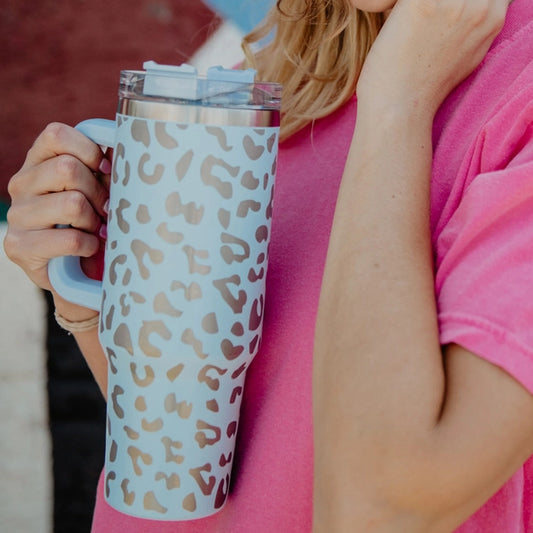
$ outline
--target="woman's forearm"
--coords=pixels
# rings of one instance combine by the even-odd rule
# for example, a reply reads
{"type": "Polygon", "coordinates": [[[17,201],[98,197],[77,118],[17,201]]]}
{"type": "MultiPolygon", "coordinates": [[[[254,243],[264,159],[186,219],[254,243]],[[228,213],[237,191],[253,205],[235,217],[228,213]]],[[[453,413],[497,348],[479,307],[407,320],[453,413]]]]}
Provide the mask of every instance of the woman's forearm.
{"type": "MultiPolygon", "coordinates": [[[[107,359],[103,351],[98,338],[98,329],[95,328],[88,331],[75,333],[74,336],[79,347],[105,399],[107,391],[107,359]]],[[[54,292],[54,301],[57,312],[72,321],[83,321],[88,319],[95,315],[95,311],[69,303],[54,292]]]]}
{"type": "Polygon", "coordinates": [[[77,333],[74,335],[78,345],[105,399],[107,398],[107,361],[98,338],[97,329],[82,333],[77,333]]]}
{"type": "Polygon", "coordinates": [[[440,347],[435,300],[432,253],[429,229],[429,197],[431,153],[431,126],[416,112],[401,115],[378,113],[360,104],[356,128],[341,187],[332,230],[317,319],[313,379],[313,407],[315,454],[314,520],[316,532],[336,531],[437,533],[453,531],[508,480],[533,452],[533,406],[533,397],[520,383],[501,369],[457,344],[440,347]]]}
{"type": "Polygon", "coordinates": [[[360,104],[357,123],[339,194],[323,282],[316,329],[314,371],[315,477],[315,506],[318,525],[322,520],[330,525],[346,511],[353,521],[355,501],[360,503],[363,521],[373,515],[364,505],[387,503],[388,491],[395,492],[394,477],[404,482],[411,466],[405,460],[417,452],[420,441],[438,420],[444,393],[444,377],[436,318],[431,245],[429,230],[429,192],[431,160],[431,115],[395,111],[378,114],[360,104]],[[350,502],[350,510],[336,508],[340,501],[350,502]],[[359,476],[360,484],[352,481],[359,476]]]}

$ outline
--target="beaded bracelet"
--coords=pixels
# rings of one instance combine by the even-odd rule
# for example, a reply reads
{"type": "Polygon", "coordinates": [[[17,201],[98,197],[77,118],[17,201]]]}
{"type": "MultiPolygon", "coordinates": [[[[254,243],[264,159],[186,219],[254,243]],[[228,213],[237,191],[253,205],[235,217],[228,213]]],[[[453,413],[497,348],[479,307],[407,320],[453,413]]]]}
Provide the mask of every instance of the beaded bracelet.
{"type": "Polygon", "coordinates": [[[76,333],[89,331],[97,327],[99,323],[99,315],[96,315],[86,320],[78,321],[71,321],[65,318],[56,311],[54,311],[54,316],[56,321],[61,328],[71,333],[76,333]]]}

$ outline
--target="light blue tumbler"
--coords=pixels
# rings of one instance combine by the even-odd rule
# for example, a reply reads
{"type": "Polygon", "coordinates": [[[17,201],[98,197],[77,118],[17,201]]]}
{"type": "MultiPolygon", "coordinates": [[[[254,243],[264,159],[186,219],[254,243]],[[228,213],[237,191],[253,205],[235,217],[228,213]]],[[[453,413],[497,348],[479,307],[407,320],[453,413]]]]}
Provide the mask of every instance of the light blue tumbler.
{"type": "Polygon", "coordinates": [[[187,520],[209,516],[224,506],[228,492],[246,370],[260,345],[279,129],[280,85],[254,82],[255,71],[228,71],[215,66],[202,78],[191,66],[171,67],[147,62],[144,71],[122,71],[116,121],[87,120],[77,128],[98,143],[114,149],[104,276],[102,283],[87,278],[80,269],[78,257],[55,258],[48,269],[53,287],[67,300],[100,310],[99,338],[109,361],[105,478],[105,494],[110,505],[124,513],[145,518],[163,520],[187,520]]]}

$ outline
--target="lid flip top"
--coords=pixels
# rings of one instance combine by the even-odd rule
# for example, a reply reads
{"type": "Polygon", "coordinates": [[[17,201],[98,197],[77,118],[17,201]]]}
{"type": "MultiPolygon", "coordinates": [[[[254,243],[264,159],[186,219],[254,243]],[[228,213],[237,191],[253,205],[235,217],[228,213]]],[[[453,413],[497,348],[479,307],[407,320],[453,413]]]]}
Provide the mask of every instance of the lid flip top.
{"type": "Polygon", "coordinates": [[[252,69],[241,70],[227,69],[220,66],[214,66],[209,68],[206,76],[199,76],[196,68],[185,63],[179,66],[161,65],[153,61],[147,61],[143,65],[146,72],[145,76],[143,93],[147,96],[163,97],[190,100],[200,100],[221,97],[241,102],[249,97],[255,81],[256,71],[252,69]]]}

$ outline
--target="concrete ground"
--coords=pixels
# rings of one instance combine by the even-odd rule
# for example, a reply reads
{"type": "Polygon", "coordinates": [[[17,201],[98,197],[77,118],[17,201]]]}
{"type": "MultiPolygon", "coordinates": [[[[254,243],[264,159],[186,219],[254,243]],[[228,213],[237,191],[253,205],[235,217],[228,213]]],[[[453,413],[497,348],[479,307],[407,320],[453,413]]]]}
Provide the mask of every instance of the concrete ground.
{"type": "MultiPolygon", "coordinates": [[[[50,443],[47,414],[44,334],[45,330],[43,299],[38,289],[29,283],[23,272],[7,259],[2,247],[0,251],[0,279],[1,287],[0,310],[0,424],[2,428],[0,443],[0,531],[35,533],[47,533],[51,531],[51,508],[50,443]]],[[[0,226],[0,241],[4,237],[6,226],[4,222],[0,226]]]]}
{"type": "MultiPolygon", "coordinates": [[[[22,271],[7,259],[1,245],[0,247],[0,425],[2,429],[0,441],[0,532],[50,533],[52,529],[52,506],[51,451],[46,390],[45,316],[44,301],[39,290],[30,283],[22,271]]],[[[239,45],[242,32],[230,22],[222,25],[208,42],[200,49],[191,62],[203,70],[214,63],[229,67],[238,62],[241,56],[239,45]]],[[[7,225],[0,221],[0,244],[3,240],[7,225]]]]}

